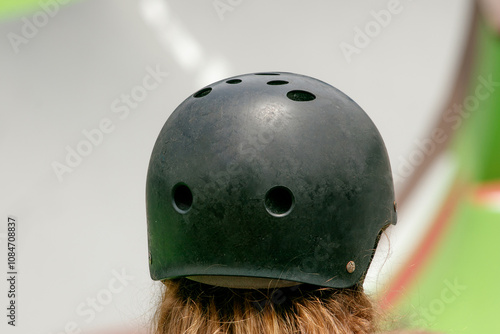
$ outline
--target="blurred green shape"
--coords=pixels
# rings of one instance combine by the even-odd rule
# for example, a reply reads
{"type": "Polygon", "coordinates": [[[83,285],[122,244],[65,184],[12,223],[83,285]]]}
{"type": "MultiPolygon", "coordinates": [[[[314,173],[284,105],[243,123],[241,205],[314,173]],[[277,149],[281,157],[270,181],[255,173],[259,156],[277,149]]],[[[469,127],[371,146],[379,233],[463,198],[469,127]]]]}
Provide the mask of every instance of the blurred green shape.
{"type": "Polygon", "coordinates": [[[408,288],[403,299],[394,311],[397,316],[398,327],[426,329],[443,333],[500,333],[500,322],[495,321],[500,309],[500,286],[497,282],[500,275],[500,210],[473,200],[472,197],[464,199],[451,219],[450,229],[446,234],[432,257],[420,274],[415,284],[408,288]]]}
{"type": "Polygon", "coordinates": [[[0,0],[0,19],[4,19],[8,18],[17,17],[39,10],[43,10],[44,4],[46,7],[55,6],[62,6],[72,1],[66,0],[60,0],[60,2],[56,0],[0,0]]]}
{"type": "Polygon", "coordinates": [[[500,37],[483,22],[479,26],[478,43],[478,52],[476,56],[475,73],[469,87],[469,94],[464,101],[462,111],[461,120],[455,120],[455,125],[459,131],[454,142],[454,149],[458,154],[461,171],[471,182],[480,182],[496,180],[500,180],[500,37]]]}
{"type": "Polygon", "coordinates": [[[39,7],[39,0],[2,0],[0,3],[0,16],[3,17],[8,16],[12,17],[13,16],[20,15],[33,10],[39,7]]]}
{"type": "Polygon", "coordinates": [[[469,184],[469,191],[465,193],[447,223],[447,228],[430,257],[422,268],[415,268],[419,272],[411,284],[406,287],[402,297],[390,313],[395,316],[396,326],[402,328],[418,328],[444,333],[500,333],[500,322],[496,321],[500,307],[500,286],[497,282],[500,275],[500,202],[494,198],[500,193],[500,93],[500,36],[484,23],[480,21],[477,37],[477,51],[472,79],[469,85],[468,94],[459,108],[460,114],[447,113],[444,120],[456,131],[452,149],[457,155],[459,167],[459,184],[469,184]],[[479,185],[479,189],[494,189],[489,200],[481,197],[475,188],[479,185]]]}

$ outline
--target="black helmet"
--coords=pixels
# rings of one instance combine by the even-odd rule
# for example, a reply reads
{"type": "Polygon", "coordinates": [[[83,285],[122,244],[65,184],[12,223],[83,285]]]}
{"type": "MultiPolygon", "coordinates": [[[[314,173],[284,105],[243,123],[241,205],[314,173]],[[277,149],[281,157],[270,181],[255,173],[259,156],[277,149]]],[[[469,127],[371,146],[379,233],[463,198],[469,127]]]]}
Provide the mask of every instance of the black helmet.
{"type": "Polygon", "coordinates": [[[154,280],[188,277],[202,282],[231,287],[263,287],[271,281],[307,283],[320,286],[342,288],[361,282],[371,261],[380,231],[387,225],[397,223],[392,176],[386,149],[377,128],[363,110],[349,97],[330,85],[313,78],[291,73],[276,72],[239,75],[211,84],[190,96],[171,114],[160,133],[153,150],[148,170],[146,192],[150,272],[154,280]]]}

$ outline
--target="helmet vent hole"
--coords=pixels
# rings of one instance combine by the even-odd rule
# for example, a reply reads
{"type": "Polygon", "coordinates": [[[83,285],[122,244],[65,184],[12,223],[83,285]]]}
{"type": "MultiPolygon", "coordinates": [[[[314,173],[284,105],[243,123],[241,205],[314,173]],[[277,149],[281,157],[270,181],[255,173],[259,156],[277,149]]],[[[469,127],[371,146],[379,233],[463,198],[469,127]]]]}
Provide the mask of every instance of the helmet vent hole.
{"type": "Polygon", "coordinates": [[[264,203],[267,210],[271,215],[278,217],[286,216],[292,211],[294,204],[294,197],[291,191],[287,187],[281,186],[277,186],[270,189],[266,194],[264,203]]]}
{"type": "Polygon", "coordinates": [[[209,94],[212,90],[212,88],[208,87],[209,88],[205,88],[200,90],[193,95],[196,98],[200,98],[205,96],[209,94]]]}
{"type": "Polygon", "coordinates": [[[287,96],[288,98],[295,101],[310,101],[315,99],[316,97],[315,95],[309,92],[301,90],[295,90],[287,92],[287,96]]]}
{"type": "Polygon", "coordinates": [[[273,80],[266,83],[269,85],[284,85],[289,83],[288,81],[280,80],[273,80]]]}
{"type": "Polygon", "coordinates": [[[276,76],[281,74],[277,73],[263,72],[262,72],[260,73],[255,73],[255,75],[271,76],[276,76]]]}
{"type": "Polygon", "coordinates": [[[192,193],[190,189],[187,185],[183,183],[179,183],[174,187],[172,191],[173,202],[174,209],[178,212],[182,214],[188,212],[192,205],[193,201],[193,197],[192,193]]]}
{"type": "Polygon", "coordinates": [[[230,79],[232,80],[227,80],[226,83],[231,84],[237,84],[242,82],[242,80],[238,79],[230,79]]]}

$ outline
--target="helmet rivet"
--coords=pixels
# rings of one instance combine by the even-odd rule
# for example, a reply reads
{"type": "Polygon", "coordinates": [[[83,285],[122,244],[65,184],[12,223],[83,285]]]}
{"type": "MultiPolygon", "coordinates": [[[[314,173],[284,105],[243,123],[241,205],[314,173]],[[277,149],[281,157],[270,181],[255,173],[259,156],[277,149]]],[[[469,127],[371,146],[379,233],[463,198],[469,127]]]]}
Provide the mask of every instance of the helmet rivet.
{"type": "Polygon", "coordinates": [[[394,207],[394,211],[397,212],[397,208],[398,206],[396,201],[393,202],[394,207]]]}
{"type": "Polygon", "coordinates": [[[348,273],[353,273],[355,270],[355,262],[353,261],[349,261],[347,264],[346,269],[348,273]]]}

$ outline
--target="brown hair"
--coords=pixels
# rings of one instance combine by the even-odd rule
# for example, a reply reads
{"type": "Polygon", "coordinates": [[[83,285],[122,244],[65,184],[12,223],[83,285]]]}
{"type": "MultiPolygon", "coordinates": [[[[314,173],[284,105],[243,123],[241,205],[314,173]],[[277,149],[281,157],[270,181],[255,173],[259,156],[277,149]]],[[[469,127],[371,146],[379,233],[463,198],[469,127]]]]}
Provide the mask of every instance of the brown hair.
{"type": "Polygon", "coordinates": [[[375,332],[374,309],[371,302],[364,292],[361,284],[344,289],[325,288],[304,284],[286,288],[274,289],[231,289],[203,284],[184,278],[173,280],[165,280],[160,304],[154,317],[153,334],[251,334],[325,334],[342,333],[359,334],[375,332]]]}

